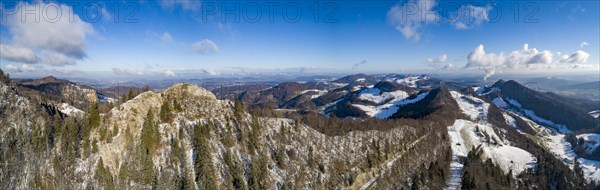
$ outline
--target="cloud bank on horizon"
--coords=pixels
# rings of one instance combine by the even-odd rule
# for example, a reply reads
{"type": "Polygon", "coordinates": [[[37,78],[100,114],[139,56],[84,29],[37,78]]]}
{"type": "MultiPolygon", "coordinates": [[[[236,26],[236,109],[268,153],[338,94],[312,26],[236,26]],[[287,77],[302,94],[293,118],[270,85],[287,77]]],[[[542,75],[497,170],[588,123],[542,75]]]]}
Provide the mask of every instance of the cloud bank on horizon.
{"type": "MultiPolygon", "coordinates": [[[[310,7],[326,7],[318,2],[305,1],[279,4],[276,10],[284,15],[248,15],[247,2],[227,2],[239,5],[240,10],[225,13],[221,10],[229,5],[190,0],[174,1],[163,0],[155,2],[131,2],[139,8],[132,23],[119,20],[123,10],[112,10],[110,2],[92,2],[95,11],[86,10],[72,2],[0,2],[2,21],[0,27],[0,68],[18,76],[53,75],[76,75],[92,77],[89,72],[104,72],[117,77],[146,77],[171,78],[195,76],[245,75],[260,72],[283,72],[300,74],[321,73],[371,72],[370,73],[419,71],[465,73],[480,69],[484,79],[498,73],[509,73],[515,71],[540,71],[557,72],[600,71],[598,55],[600,27],[588,23],[598,23],[599,2],[581,1],[548,2],[535,0],[532,4],[519,4],[521,12],[510,12],[510,2],[481,2],[418,0],[405,0],[397,2],[379,2],[364,4],[355,2],[327,4],[339,10],[331,13],[338,22],[326,22],[328,18],[313,17],[309,13],[310,7]],[[286,12],[291,6],[306,14],[291,23],[291,13],[286,12]],[[525,12],[524,6],[537,6],[541,12],[525,12]],[[205,15],[209,6],[216,6],[213,14],[205,15]],[[570,32],[558,31],[557,27],[572,27],[570,32]],[[254,23],[251,18],[263,19],[254,23]],[[572,7],[590,7],[586,9],[576,9],[572,7]],[[528,44],[534,44],[537,48],[530,48],[528,44]]],[[[267,7],[254,7],[262,11],[267,7]]]]}
{"type": "Polygon", "coordinates": [[[562,69],[588,67],[599,69],[597,65],[588,65],[586,64],[590,54],[580,49],[573,53],[564,55],[560,52],[556,52],[556,56],[558,56],[558,60],[555,59],[555,54],[547,50],[540,51],[535,48],[529,48],[529,44],[524,44],[521,50],[515,50],[507,54],[502,52],[498,54],[494,53],[486,53],[484,49],[484,45],[481,44],[471,51],[467,57],[468,62],[465,67],[466,69],[477,68],[485,72],[484,81],[499,71],[514,69],[530,69],[534,70],[539,69],[562,69]]]}

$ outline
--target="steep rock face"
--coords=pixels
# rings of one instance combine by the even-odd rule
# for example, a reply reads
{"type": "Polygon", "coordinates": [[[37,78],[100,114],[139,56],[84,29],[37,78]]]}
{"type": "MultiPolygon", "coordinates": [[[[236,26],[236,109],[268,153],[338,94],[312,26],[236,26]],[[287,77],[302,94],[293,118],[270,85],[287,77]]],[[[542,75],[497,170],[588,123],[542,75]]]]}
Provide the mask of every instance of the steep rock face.
{"type": "MultiPolygon", "coordinates": [[[[360,186],[367,181],[367,171],[373,171],[395,157],[410,144],[425,135],[414,127],[398,126],[388,131],[357,131],[338,136],[327,136],[305,125],[289,119],[261,118],[254,117],[244,112],[236,112],[233,103],[227,100],[219,100],[210,92],[190,84],[177,84],[161,93],[145,92],[101,115],[101,123],[98,127],[87,128],[87,116],[80,120],[66,118],[58,125],[54,145],[32,146],[37,129],[49,130],[55,126],[44,122],[50,118],[40,117],[39,121],[4,111],[1,119],[7,124],[0,128],[2,139],[2,161],[21,160],[19,165],[3,166],[0,175],[2,189],[23,188],[79,189],[87,188],[122,189],[127,188],[142,189],[157,188],[170,189],[183,187],[199,189],[252,189],[315,188],[320,189],[332,187],[337,189],[360,186]],[[21,168],[26,168],[21,172],[16,172],[21,168]],[[170,111],[165,112],[167,106],[170,111]]],[[[1,85],[0,90],[3,99],[2,110],[21,109],[36,109],[24,104],[25,100],[9,99],[16,96],[6,85],[1,85]]],[[[432,154],[424,152],[410,155],[424,159],[432,154]]],[[[417,171],[405,171],[400,177],[407,178],[417,171]]],[[[40,138],[46,141],[52,137],[40,138]]]]}
{"type": "Polygon", "coordinates": [[[47,118],[43,117],[44,112],[35,108],[28,99],[17,95],[11,87],[0,81],[0,178],[0,189],[5,189],[26,188],[31,179],[35,176],[35,171],[40,171],[50,172],[43,167],[48,163],[42,161],[36,154],[36,146],[45,146],[46,142],[41,141],[36,137],[40,132],[37,126],[46,125],[47,118]]]}

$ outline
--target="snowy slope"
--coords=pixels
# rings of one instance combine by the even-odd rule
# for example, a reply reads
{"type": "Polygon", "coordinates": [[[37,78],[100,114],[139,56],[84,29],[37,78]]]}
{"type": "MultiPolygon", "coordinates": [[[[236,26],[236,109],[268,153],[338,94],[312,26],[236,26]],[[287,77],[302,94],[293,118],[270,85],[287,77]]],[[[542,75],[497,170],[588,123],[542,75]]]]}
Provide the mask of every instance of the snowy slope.
{"type": "Polygon", "coordinates": [[[451,164],[451,171],[455,167],[461,167],[462,162],[454,162],[455,158],[465,157],[471,148],[481,146],[483,151],[483,155],[484,159],[489,158],[496,164],[506,173],[512,170],[512,175],[516,177],[519,174],[529,168],[534,168],[537,164],[537,160],[533,155],[526,151],[517,147],[511,146],[509,142],[499,136],[491,126],[487,125],[477,124],[467,120],[457,120],[453,126],[449,127],[449,134],[452,142],[453,160],[451,164]]]}
{"type": "Polygon", "coordinates": [[[582,158],[580,158],[577,160],[580,164],[580,166],[587,181],[590,182],[593,180],[597,183],[600,182],[600,169],[599,171],[600,165],[600,161],[590,160],[582,158]]]}
{"type": "Polygon", "coordinates": [[[398,90],[399,91],[389,92],[384,92],[382,93],[379,89],[375,88],[369,88],[361,91],[358,98],[362,100],[364,100],[372,102],[376,104],[381,104],[388,100],[392,99],[392,101],[395,100],[405,99],[409,97],[409,94],[404,91],[398,90]]]}
{"type": "Polygon", "coordinates": [[[60,112],[72,117],[79,116],[83,116],[84,114],[84,112],[83,111],[76,108],[66,103],[60,103],[58,107],[58,108],[60,112]]]}
{"type": "Polygon", "coordinates": [[[318,93],[314,95],[311,95],[311,99],[314,99],[326,94],[330,91],[326,90],[323,90],[313,89],[308,89],[310,90],[305,90],[300,93],[300,95],[310,92],[314,92],[318,93]]]}
{"type": "Polygon", "coordinates": [[[401,78],[394,78],[386,79],[389,81],[404,85],[410,87],[417,88],[419,87],[417,83],[417,82],[425,80],[429,80],[431,78],[428,76],[407,76],[409,77],[401,78]]]}
{"type": "MultiPolygon", "coordinates": [[[[590,160],[582,158],[575,160],[577,156],[573,149],[572,145],[565,140],[565,135],[553,129],[542,126],[535,122],[527,118],[517,114],[522,119],[526,122],[537,132],[535,136],[539,138],[542,145],[556,157],[572,169],[574,169],[574,164],[576,160],[579,163],[581,168],[584,172],[584,176],[588,182],[593,181],[600,182],[600,161],[590,160]]],[[[598,142],[600,142],[600,134],[582,134],[577,136],[579,138],[584,138],[586,149],[592,151],[599,147],[598,142]]]]}
{"type": "Polygon", "coordinates": [[[470,95],[464,95],[460,93],[455,91],[451,91],[451,94],[458,104],[462,112],[466,115],[471,119],[475,121],[478,121],[483,123],[487,123],[487,115],[490,104],[485,102],[482,100],[478,98],[474,97],[470,95]]]}
{"type": "MultiPolygon", "coordinates": [[[[453,161],[451,168],[461,166],[454,161],[454,157],[464,157],[472,147],[477,147],[481,145],[484,158],[491,158],[493,162],[501,167],[503,171],[507,173],[512,170],[515,177],[526,169],[531,168],[536,166],[537,162],[536,158],[528,152],[522,149],[513,146],[506,140],[497,134],[493,126],[487,122],[487,115],[490,104],[476,97],[469,95],[464,95],[455,91],[451,91],[451,95],[455,99],[459,106],[461,111],[473,121],[463,120],[457,120],[453,126],[449,127],[449,133],[452,141],[453,161]]],[[[510,117],[508,114],[504,117],[510,117]]],[[[508,122],[514,122],[514,118],[513,120],[508,122]]]]}
{"type": "Polygon", "coordinates": [[[494,99],[494,104],[495,104],[499,107],[516,114],[522,115],[534,121],[538,124],[552,128],[563,134],[567,134],[572,132],[564,125],[555,123],[555,122],[545,119],[536,115],[534,111],[527,109],[523,108],[521,104],[516,100],[506,97],[505,98],[507,101],[511,106],[510,106],[504,101],[494,99]]]}
{"type": "Polygon", "coordinates": [[[493,99],[493,101],[492,102],[497,106],[500,108],[509,108],[508,104],[502,99],[497,97],[498,98],[493,99]]]}
{"type": "Polygon", "coordinates": [[[399,107],[417,102],[425,98],[429,93],[429,92],[419,94],[414,99],[400,98],[404,96],[397,94],[392,96],[396,97],[391,101],[382,105],[375,106],[356,104],[351,105],[360,109],[370,116],[380,119],[386,119],[391,116],[398,111],[399,107]]]}
{"type": "Polygon", "coordinates": [[[465,145],[465,143],[460,132],[463,128],[465,123],[464,120],[456,120],[453,126],[448,126],[448,132],[451,142],[452,158],[450,166],[450,170],[451,174],[446,184],[446,189],[450,190],[461,189],[461,182],[463,174],[464,164],[464,160],[467,155],[468,151],[465,145]]]}
{"type": "Polygon", "coordinates": [[[590,154],[596,150],[600,145],[600,134],[595,134],[591,133],[589,134],[585,134],[577,135],[578,140],[580,138],[582,138],[584,141],[584,147],[587,153],[590,154]]]}

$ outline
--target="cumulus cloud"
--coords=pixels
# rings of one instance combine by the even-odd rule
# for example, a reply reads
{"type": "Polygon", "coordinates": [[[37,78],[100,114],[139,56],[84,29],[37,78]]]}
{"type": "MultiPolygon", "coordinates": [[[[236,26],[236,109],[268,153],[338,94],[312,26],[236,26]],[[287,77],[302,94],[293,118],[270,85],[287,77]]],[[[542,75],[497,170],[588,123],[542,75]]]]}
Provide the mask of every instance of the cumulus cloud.
{"type": "Polygon", "coordinates": [[[475,27],[489,21],[489,13],[492,9],[492,6],[484,6],[463,5],[456,13],[454,18],[449,18],[449,22],[457,29],[467,29],[475,27]]]}
{"type": "Polygon", "coordinates": [[[407,38],[415,41],[419,41],[421,37],[420,35],[421,29],[424,25],[437,22],[439,21],[439,14],[432,9],[438,4],[435,0],[409,0],[404,3],[399,3],[394,6],[388,11],[387,16],[388,23],[395,27],[395,29],[399,31],[407,38]]]}
{"type": "Polygon", "coordinates": [[[218,52],[219,50],[218,46],[212,41],[207,39],[205,39],[203,40],[194,42],[191,47],[193,51],[194,51],[200,54],[207,55],[205,54],[210,54],[218,52]]]}
{"type": "Polygon", "coordinates": [[[427,61],[429,64],[434,64],[443,63],[447,62],[447,54],[443,54],[435,58],[428,58],[427,61]]]}
{"type": "Polygon", "coordinates": [[[113,74],[118,75],[138,75],[136,76],[144,75],[144,73],[140,71],[138,71],[127,69],[116,68],[112,68],[112,70],[113,74]]]}
{"type": "Polygon", "coordinates": [[[560,61],[562,63],[586,63],[590,55],[587,52],[580,50],[577,51],[569,55],[563,55],[560,61]]]}
{"type": "Polygon", "coordinates": [[[217,70],[213,69],[202,69],[202,71],[201,69],[202,73],[213,76],[216,76],[220,74],[217,70]]]}
{"type": "Polygon", "coordinates": [[[588,43],[584,41],[585,42],[583,42],[580,44],[580,48],[584,48],[585,46],[589,46],[589,44],[588,43]]]}
{"type": "Polygon", "coordinates": [[[521,50],[515,50],[508,54],[501,53],[499,54],[485,52],[483,44],[481,44],[471,51],[467,57],[467,64],[465,68],[477,68],[485,72],[484,80],[485,80],[499,71],[506,69],[550,69],[562,67],[573,67],[573,65],[565,65],[560,63],[585,63],[589,57],[588,53],[580,50],[570,55],[564,55],[560,61],[554,61],[554,54],[547,50],[540,51],[535,48],[529,48],[528,44],[524,44],[521,50]]]}
{"type": "MultiPolygon", "coordinates": [[[[29,48],[32,51],[22,51],[22,53],[26,52],[28,59],[12,59],[16,62],[33,63],[33,57],[30,53],[44,52],[51,55],[46,59],[41,58],[38,62],[47,63],[52,65],[69,64],[75,63],[75,60],[80,60],[88,57],[85,51],[86,39],[87,36],[94,34],[93,26],[81,20],[79,16],[73,12],[72,7],[64,4],[49,3],[37,2],[32,4],[20,2],[15,9],[15,14],[7,15],[7,27],[12,36],[13,47],[29,48]],[[25,10],[41,10],[40,13],[47,16],[42,18],[26,17],[20,16],[26,14],[25,10]],[[58,56],[67,56],[71,61],[60,61],[58,56]],[[58,15],[54,17],[47,15],[58,15]]],[[[8,59],[9,55],[3,55],[2,57],[8,59]]]]}
{"type": "Polygon", "coordinates": [[[174,40],[170,33],[168,32],[163,33],[160,37],[160,40],[164,43],[169,43],[174,41],[174,40]]]}
{"type": "Polygon", "coordinates": [[[20,68],[11,64],[8,65],[5,66],[5,67],[8,72],[14,73],[18,73],[23,72],[19,69],[20,68]]]}
{"type": "Polygon", "coordinates": [[[363,65],[367,63],[366,59],[365,61],[364,59],[363,61],[353,64],[352,70],[356,69],[357,68],[361,65],[363,65]]]}
{"type": "MultiPolygon", "coordinates": [[[[403,3],[399,3],[392,7],[387,13],[387,19],[389,24],[399,31],[408,39],[415,41],[419,41],[421,38],[422,28],[428,24],[437,23],[443,18],[438,12],[440,11],[436,7],[438,4],[436,0],[409,0],[403,3]]],[[[473,28],[490,21],[489,14],[493,7],[490,5],[485,6],[463,5],[453,14],[447,16],[449,23],[458,29],[468,29],[473,28]]]]}
{"type": "Polygon", "coordinates": [[[21,47],[17,47],[9,45],[0,44],[0,58],[10,61],[25,63],[36,63],[38,60],[38,58],[30,48],[21,47]]]}
{"type": "Polygon", "coordinates": [[[20,67],[10,64],[6,66],[7,71],[14,73],[32,72],[35,72],[44,70],[44,68],[39,66],[32,66],[28,64],[22,64],[20,67]]]}
{"type": "Polygon", "coordinates": [[[163,72],[163,76],[170,77],[174,77],[176,76],[175,72],[174,72],[171,70],[166,70],[163,72]]]}
{"type": "Polygon", "coordinates": [[[162,7],[166,9],[174,9],[174,8],[179,6],[180,7],[184,10],[189,10],[194,11],[199,9],[201,5],[202,1],[198,0],[161,0],[160,3],[161,7],[162,7]]]}

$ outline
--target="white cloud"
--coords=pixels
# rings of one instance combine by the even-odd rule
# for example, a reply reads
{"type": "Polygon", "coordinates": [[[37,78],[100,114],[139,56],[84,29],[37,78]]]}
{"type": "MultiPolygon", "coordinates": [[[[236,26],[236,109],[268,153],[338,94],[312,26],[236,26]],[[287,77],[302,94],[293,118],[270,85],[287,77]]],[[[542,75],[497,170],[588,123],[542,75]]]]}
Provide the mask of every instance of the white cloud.
{"type": "Polygon", "coordinates": [[[434,0],[409,0],[403,4],[399,3],[394,6],[389,10],[387,14],[387,18],[388,22],[404,35],[408,39],[416,41],[420,40],[420,31],[423,26],[424,25],[437,22],[439,21],[439,16],[437,12],[433,11],[433,7],[437,5],[437,2],[434,0]]]}
{"type": "Polygon", "coordinates": [[[176,76],[175,72],[174,72],[171,70],[166,70],[163,72],[163,76],[170,77],[174,77],[176,76]]]}
{"type": "Polygon", "coordinates": [[[476,27],[484,23],[489,21],[489,13],[492,9],[492,6],[483,6],[463,5],[455,14],[453,18],[449,18],[449,22],[457,29],[467,29],[471,28],[476,27]]]}
{"type": "Polygon", "coordinates": [[[5,67],[8,72],[17,73],[18,73],[22,72],[19,67],[15,66],[11,64],[7,64],[9,65],[5,65],[7,66],[5,67]]]}
{"type": "Polygon", "coordinates": [[[580,50],[577,51],[569,55],[563,55],[561,60],[559,61],[562,63],[586,63],[590,55],[587,52],[580,50]]]}
{"type": "Polygon", "coordinates": [[[30,48],[21,47],[17,47],[9,45],[0,44],[0,58],[10,61],[25,63],[36,63],[38,60],[38,58],[30,48]]]}
{"type": "Polygon", "coordinates": [[[168,32],[166,32],[162,34],[160,38],[160,40],[164,43],[169,43],[174,41],[174,40],[170,33],[168,32]]]}
{"type": "Polygon", "coordinates": [[[427,62],[430,64],[434,64],[443,63],[447,62],[447,54],[443,54],[435,58],[428,58],[427,62]]]}
{"type": "MultiPolygon", "coordinates": [[[[82,21],[78,15],[73,12],[72,7],[64,4],[49,3],[37,2],[32,4],[22,2],[17,4],[15,14],[7,16],[7,27],[12,35],[12,46],[28,48],[35,52],[39,51],[48,52],[52,52],[69,57],[73,61],[63,62],[68,64],[75,63],[74,61],[83,59],[87,57],[85,50],[86,40],[87,36],[94,34],[94,30],[91,24],[82,21]],[[26,14],[25,10],[40,10],[41,17],[36,19],[34,16],[24,17],[19,16],[26,14]]],[[[56,61],[57,56],[52,56],[51,59],[41,59],[40,62],[47,63],[44,61],[55,61],[48,64],[57,65],[60,63],[56,61]]],[[[31,63],[31,59],[24,61],[31,63]]]]}
{"type": "Polygon", "coordinates": [[[207,39],[203,39],[205,40],[198,41],[193,43],[191,47],[193,51],[204,55],[218,52],[219,50],[218,46],[212,41],[207,39]]]}
{"type": "Polygon", "coordinates": [[[202,4],[202,1],[198,0],[161,0],[160,4],[163,8],[168,9],[173,9],[178,6],[179,6],[184,10],[189,10],[194,11],[199,9],[202,4]]]}
{"type": "Polygon", "coordinates": [[[46,69],[40,66],[32,66],[28,64],[23,64],[20,66],[21,67],[10,64],[6,66],[7,71],[14,73],[33,72],[41,71],[45,71],[46,69]]]}
{"type": "Polygon", "coordinates": [[[589,44],[588,43],[584,41],[585,42],[583,42],[580,44],[580,48],[584,48],[585,46],[589,46],[589,44]]]}
{"type": "MultiPolygon", "coordinates": [[[[569,68],[582,67],[581,65],[577,66],[576,64],[587,62],[589,55],[588,53],[580,50],[570,55],[563,55],[560,61],[554,61],[554,54],[547,50],[539,51],[535,48],[529,48],[528,44],[524,44],[521,50],[516,50],[507,55],[503,53],[498,54],[492,53],[486,53],[482,44],[474,49],[467,57],[468,62],[465,68],[477,68],[485,72],[484,80],[495,74],[497,72],[507,69],[526,69],[530,70],[543,69],[548,69],[569,68]],[[560,64],[562,63],[570,63],[571,65],[560,64]]],[[[560,57],[561,53],[557,52],[557,53],[560,57]]]]}
{"type": "Polygon", "coordinates": [[[116,68],[112,68],[112,70],[113,74],[118,75],[138,75],[136,76],[144,75],[144,73],[140,71],[138,71],[127,69],[116,68]]]}
{"type": "Polygon", "coordinates": [[[202,69],[201,71],[205,74],[213,76],[216,76],[220,74],[217,70],[213,69],[202,69]]]}

